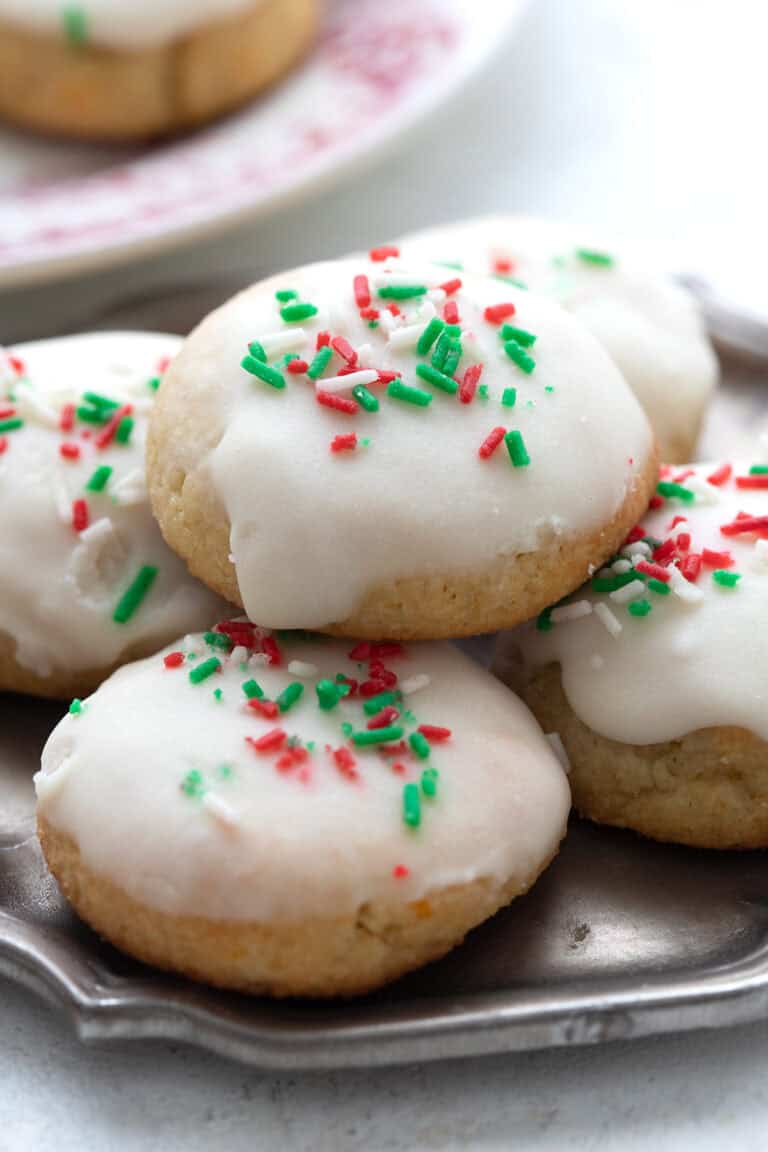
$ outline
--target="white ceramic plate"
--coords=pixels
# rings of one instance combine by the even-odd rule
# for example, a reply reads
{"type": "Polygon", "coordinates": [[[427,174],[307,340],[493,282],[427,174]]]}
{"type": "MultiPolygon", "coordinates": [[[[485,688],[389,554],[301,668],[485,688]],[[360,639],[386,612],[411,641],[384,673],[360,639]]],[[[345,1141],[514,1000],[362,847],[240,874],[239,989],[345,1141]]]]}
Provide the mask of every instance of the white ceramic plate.
{"type": "Polygon", "coordinates": [[[386,0],[327,0],[328,15],[320,42],[307,64],[275,90],[239,114],[183,140],[130,151],[36,138],[0,128],[0,286],[15,286],[47,280],[121,262],[182,243],[282,205],[287,199],[315,192],[397,137],[467,80],[503,38],[511,22],[524,7],[524,0],[386,0]]]}

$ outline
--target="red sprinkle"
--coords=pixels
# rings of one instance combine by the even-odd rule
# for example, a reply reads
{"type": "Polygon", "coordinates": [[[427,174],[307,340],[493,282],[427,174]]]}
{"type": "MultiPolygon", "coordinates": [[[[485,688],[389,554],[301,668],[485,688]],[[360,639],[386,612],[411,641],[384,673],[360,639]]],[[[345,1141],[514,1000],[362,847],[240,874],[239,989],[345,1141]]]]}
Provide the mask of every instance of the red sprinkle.
{"type": "Polygon", "coordinates": [[[736,487],[742,489],[768,489],[768,475],[764,474],[740,476],[735,478],[736,487]]]}
{"type": "Polygon", "coordinates": [[[301,359],[290,360],[286,365],[286,370],[292,374],[302,374],[306,373],[309,367],[309,363],[305,360],[301,359]]]}
{"type": "Polygon", "coordinates": [[[7,436],[0,436],[0,455],[4,454],[8,447],[9,442],[7,436]]]}
{"type": "Polygon", "coordinates": [[[59,451],[61,456],[66,459],[75,460],[80,457],[80,448],[77,444],[69,442],[64,442],[60,444],[59,451]]]}
{"type": "Polygon", "coordinates": [[[359,406],[355,400],[337,394],[320,390],[316,392],[316,399],[318,404],[346,414],[354,414],[358,412],[359,406]]]}
{"type": "Polygon", "coordinates": [[[376,383],[385,385],[396,379],[400,378],[401,374],[400,372],[389,370],[380,370],[376,383]]]}
{"type": "Polygon", "coordinates": [[[707,479],[708,483],[718,486],[721,486],[726,483],[732,474],[732,465],[726,463],[712,473],[707,479]]]}
{"type": "Polygon", "coordinates": [[[391,257],[397,257],[401,254],[398,247],[391,245],[385,245],[371,249],[369,253],[370,260],[374,262],[382,262],[391,257]]]}
{"type": "Polygon", "coordinates": [[[171,361],[171,356],[164,356],[159,358],[156,365],[156,370],[159,375],[163,375],[167,369],[171,361]]]}
{"type": "Polygon", "coordinates": [[[675,544],[671,539],[667,539],[655,549],[652,555],[654,561],[662,564],[670,561],[676,555],[676,548],[675,544]]]}
{"type": "Polygon", "coordinates": [[[391,705],[385,707],[368,722],[366,727],[371,730],[379,728],[386,727],[395,721],[400,715],[398,709],[391,705]]]}
{"type": "Polygon", "coordinates": [[[674,482],[679,484],[683,483],[691,476],[695,474],[695,470],[691,468],[688,468],[674,476],[674,482]]]}
{"type": "Polygon", "coordinates": [[[358,680],[341,675],[336,682],[340,684],[346,685],[349,689],[348,697],[350,698],[356,695],[358,690],[358,680]]]}
{"type": "Polygon", "coordinates": [[[482,459],[487,459],[491,457],[498,447],[506,435],[506,428],[501,426],[495,427],[482,443],[478,451],[478,456],[482,459]]]}
{"type": "Polygon", "coordinates": [[[714,568],[727,568],[733,565],[734,561],[730,552],[726,551],[721,552],[705,548],[702,550],[702,561],[704,565],[714,568]]]}
{"type": "Polygon", "coordinates": [[[452,295],[462,288],[462,280],[459,278],[452,278],[438,286],[448,295],[452,295]]]}
{"type": "Polygon", "coordinates": [[[83,532],[88,526],[89,519],[88,506],[84,499],[75,499],[72,505],[72,526],[75,532],[83,532]]]}
{"type": "Polygon", "coordinates": [[[16,413],[16,409],[11,405],[4,405],[0,407],[0,419],[14,417],[16,413]]]}
{"type": "Polygon", "coordinates": [[[281,665],[282,659],[279,647],[273,637],[269,636],[265,636],[261,641],[261,649],[263,654],[267,656],[270,665],[275,666],[281,665]]]}
{"type": "Polygon", "coordinates": [[[483,369],[483,364],[476,364],[468,367],[464,374],[459,390],[459,398],[462,403],[467,404],[471,402],[476,392],[483,369]]]}
{"type": "Polygon", "coordinates": [[[316,348],[317,350],[330,345],[331,339],[331,333],[326,331],[322,331],[317,334],[316,343],[316,348]]]}
{"type": "Polygon", "coordinates": [[[446,323],[451,324],[458,324],[460,321],[458,307],[455,301],[450,300],[445,303],[443,313],[446,323]]]}
{"type": "Polygon", "coordinates": [[[357,352],[345,338],[341,336],[336,336],[331,341],[331,346],[348,364],[353,365],[357,363],[357,352]]]}
{"type": "Polygon", "coordinates": [[[511,259],[499,257],[493,261],[493,272],[498,275],[502,275],[511,274],[514,268],[514,264],[511,259]]]}
{"type": "Polygon", "coordinates": [[[355,433],[341,434],[335,436],[330,445],[332,453],[337,454],[342,452],[355,450],[357,446],[357,437],[355,433]]]}
{"type": "Polygon", "coordinates": [[[407,768],[403,763],[398,761],[391,765],[391,771],[395,774],[401,776],[407,774],[407,768]]]}
{"type": "Polygon", "coordinates": [[[498,325],[516,313],[515,304],[508,302],[486,307],[484,311],[484,318],[490,323],[498,325]]]}
{"type": "Polygon", "coordinates": [[[661,565],[644,561],[640,561],[634,565],[636,571],[659,580],[665,583],[669,582],[670,578],[669,570],[661,565]]]}
{"type": "Polygon", "coordinates": [[[402,879],[406,878],[410,875],[410,871],[406,865],[398,864],[393,867],[392,874],[395,879],[402,879]]]}
{"type": "Polygon", "coordinates": [[[265,753],[273,751],[281,747],[286,739],[286,734],[284,730],[278,727],[273,729],[256,739],[252,737],[246,737],[246,741],[259,753],[265,753]]]}
{"type": "Polygon", "coordinates": [[[394,316],[398,316],[401,314],[401,310],[398,305],[393,302],[388,302],[385,308],[394,316]]]}
{"type": "Polygon", "coordinates": [[[113,440],[121,420],[132,412],[132,405],[126,404],[115,411],[114,415],[110,419],[94,438],[94,442],[98,450],[104,450],[113,440]]]}
{"type": "Polygon", "coordinates": [[[685,579],[693,583],[698,579],[701,570],[702,562],[702,556],[696,553],[690,553],[682,562],[680,566],[680,570],[685,579]]]}
{"type": "Polygon", "coordinates": [[[687,517],[680,515],[676,515],[671,522],[669,526],[668,530],[673,530],[678,524],[682,523],[687,522],[687,517]]]}
{"type": "Polygon", "coordinates": [[[431,743],[446,742],[452,735],[451,729],[445,727],[426,724],[423,724],[418,727],[418,731],[431,743]]]}
{"type": "Polygon", "coordinates": [[[402,644],[398,642],[388,642],[375,642],[370,645],[370,655],[379,660],[403,656],[405,652],[402,644]]]}
{"type": "Polygon", "coordinates": [[[309,756],[307,749],[302,746],[298,745],[288,748],[278,759],[275,765],[276,769],[281,772],[289,772],[297,765],[306,761],[309,756]]]}
{"type": "Polygon", "coordinates": [[[274,702],[251,697],[247,702],[248,707],[266,718],[271,719],[276,718],[279,712],[278,705],[274,702]]]}
{"type": "Polygon", "coordinates": [[[690,547],[691,543],[691,533],[687,531],[678,533],[676,540],[678,548],[686,552],[690,547]]]}
{"type": "Polygon", "coordinates": [[[645,528],[640,525],[635,525],[630,531],[625,539],[625,546],[643,539],[647,534],[645,528]]]}
{"type": "Polygon", "coordinates": [[[9,355],[8,358],[9,363],[17,375],[24,375],[26,371],[26,366],[24,360],[14,355],[9,355]]]}
{"type": "Polygon", "coordinates": [[[367,320],[376,320],[380,317],[380,312],[378,309],[371,307],[363,307],[360,311],[360,318],[367,320]]]}
{"type": "Polygon", "coordinates": [[[62,431],[67,432],[72,430],[74,426],[76,407],[74,403],[68,403],[62,406],[59,421],[59,426],[62,431]]]}
{"type": "Polygon", "coordinates": [[[768,516],[763,516],[753,517],[739,514],[735,521],[729,524],[721,525],[720,529],[721,533],[727,536],[753,532],[765,533],[768,532],[768,516]]]}
{"type": "Polygon", "coordinates": [[[654,510],[658,509],[663,505],[664,501],[662,497],[658,494],[654,494],[650,499],[649,504],[649,509],[654,510]]]}
{"type": "Polygon", "coordinates": [[[166,655],[164,658],[164,666],[169,669],[177,668],[184,664],[185,660],[185,657],[183,653],[179,651],[175,651],[166,655]]]}
{"type": "Polygon", "coordinates": [[[346,747],[340,747],[333,750],[332,755],[334,761],[341,775],[350,780],[355,780],[359,778],[355,759],[351,752],[346,747]]]}
{"type": "Polygon", "coordinates": [[[349,659],[358,662],[367,662],[371,657],[371,644],[368,642],[362,642],[353,647],[348,654],[349,659]]]}
{"type": "Polygon", "coordinates": [[[369,281],[366,275],[362,274],[354,277],[353,285],[355,300],[357,307],[361,309],[367,309],[371,303],[371,297],[369,281]]]}

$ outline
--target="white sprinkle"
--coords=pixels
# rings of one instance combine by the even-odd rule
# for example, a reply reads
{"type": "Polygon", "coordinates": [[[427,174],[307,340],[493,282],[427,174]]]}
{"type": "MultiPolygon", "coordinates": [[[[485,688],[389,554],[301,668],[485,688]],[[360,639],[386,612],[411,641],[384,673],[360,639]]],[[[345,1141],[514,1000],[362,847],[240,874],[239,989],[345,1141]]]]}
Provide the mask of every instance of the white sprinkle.
{"type": "Polygon", "coordinates": [[[270,663],[268,656],[264,653],[254,653],[250,658],[248,662],[249,667],[254,668],[264,667],[270,663]]]}
{"type": "Polygon", "coordinates": [[[590,562],[587,569],[587,575],[591,578],[594,574],[596,570],[596,566],[590,562]]]}
{"type": "Polygon", "coordinates": [[[429,291],[427,295],[429,300],[435,303],[441,303],[445,301],[447,297],[447,293],[441,288],[434,288],[429,291]]]}
{"type": "Polygon", "coordinates": [[[415,324],[402,327],[393,331],[389,336],[388,347],[393,351],[410,351],[415,349],[421,336],[426,328],[426,324],[415,324]]]}
{"type": "Polygon", "coordinates": [[[298,351],[303,347],[307,339],[307,333],[303,328],[297,327],[268,333],[256,341],[261,345],[268,357],[273,357],[287,352],[298,351]]]}
{"type": "Polygon", "coordinates": [[[707,482],[706,480],[695,475],[688,478],[683,486],[688,490],[695,494],[697,504],[702,505],[714,505],[720,502],[722,498],[720,488],[707,482]]]}
{"type": "Polygon", "coordinates": [[[245,663],[248,659],[248,649],[242,645],[236,645],[230,653],[230,661],[237,664],[245,663]]]}
{"type": "Polygon", "coordinates": [[[365,343],[356,349],[357,355],[357,363],[360,368],[370,368],[372,365],[373,349],[371,343],[365,343]]]}
{"type": "Polygon", "coordinates": [[[376,289],[391,287],[400,287],[423,286],[433,289],[443,282],[441,278],[434,276],[425,276],[421,273],[417,273],[399,270],[395,272],[387,272],[372,277],[372,283],[376,289]]]}
{"type": "Polygon", "coordinates": [[[207,792],[203,795],[202,804],[211,817],[226,828],[236,828],[240,823],[240,818],[233,808],[214,793],[207,792]]]}
{"type": "Polygon", "coordinates": [[[609,593],[610,598],[617,604],[624,604],[637,599],[644,595],[646,590],[645,585],[641,580],[633,580],[633,581],[609,593]]]}
{"type": "Polygon", "coordinates": [[[430,677],[426,674],[421,673],[399,683],[399,688],[404,696],[411,695],[427,687],[430,683],[430,677]]]}
{"type": "Polygon", "coordinates": [[[622,632],[623,627],[612,611],[609,606],[602,602],[597,602],[594,606],[594,613],[612,637],[616,637],[622,632]]]}
{"type": "Polygon", "coordinates": [[[667,569],[670,577],[670,585],[673,593],[683,602],[691,605],[698,604],[703,600],[703,592],[692,583],[686,579],[674,564],[667,569]]]}
{"type": "Polygon", "coordinates": [[[594,671],[598,671],[602,669],[605,662],[602,656],[597,653],[593,653],[590,658],[590,666],[594,671]]]}
{"type": "Polygon", "coordinates": [[[564,623],[586,617],[592,613],[592,603],[585,599],[573,603],[554,608],[550,614],[551,621],[555,624],[564,623]]]}
{"type": "Polygon", "coordinates": [[[26,420],[37,423],[47,428],[58,428],[60,416],[41,396],[36,394],[32,388],[26,385],[19,385],[16,390],[15,406],[19,415],[26,420]]]}
{"type": "Polygon", "coordinates": [[[628,559],[621,559],[614,562],[611,567],[613,572],[619,574],[624,574],[632,569],[632,562],[628,559]]]}
{"type": "Polygon", "coordinates": [[[570,761],[566,750],[559,733],[554,732],[544,734],[566,775],[570,774],[571,768],[570,761]]]}
{"type": "Polygon", "coordinates": [[[628,557],[631,561],[638,555],[643,558],[647,558],[651,556],[651,547],[644,541],[640,540],[625,546],[621,549],[621,556],[628,557]]]}
{"type": "Polygon", "coordinates": [[[378,378],[378,372],[373,369],[363,369],[346,375],[323,378],[316,380],[316,391],[335,392],[348,391],[359,384],[365,386],[375,383],[378,378]]]}
{"type": "Polygon", "coordinates": [[[135,505],[146,503],[148,498],[145,475],[142,469],[137,468],[131,471],[111,486],[111,492],[116,502],[121,505],[135,505]]]}
{"type": "Polygon", "coordinates": [[[287,666],[287,671],[292,675],[302,678],[310,678],[318,674],[318,668],[315,664],[298,660],[290,660],[287,666]]]}
{"type": "Polygon", "coordinates": [[[431,300],[424,298],[415,318],[415,319],[426,324],[431,319],[438,314],[431,300]]]}
{"type": "Polygon", "coordinates": [[[395,330],[401,327],[403,323],[401,317],[395,316],[386,308],[381,310],[379,318],[379,324],[383,330],[390,334],[395,330]]]}

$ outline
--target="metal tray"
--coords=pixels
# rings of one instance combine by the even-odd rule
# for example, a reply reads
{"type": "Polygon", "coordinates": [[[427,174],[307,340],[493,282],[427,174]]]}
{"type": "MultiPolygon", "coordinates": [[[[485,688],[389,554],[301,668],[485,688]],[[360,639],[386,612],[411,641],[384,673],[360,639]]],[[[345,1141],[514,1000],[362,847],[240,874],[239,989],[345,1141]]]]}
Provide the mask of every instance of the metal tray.
{"type": "MultiPolygon", "coordinates": [[[[261,1067],[298,1069],[380,1065],[575,1044],[739,1023],[768,1015],[768,874],[765,853],[707,853],[651,843],[635,836],[574,821],[560,855],[530,893],[476,931],[448,957],[370,997],[346,1003],[271,1002],[218,992],[147,968],[120,955],[73,916],[47,871],[34,833],[32,776],[38,765],[40,749],[62,710],[60,705],[0,695],[0,972],[33,988],[66,1010],[82,1040],[161,1038],[186,1041],[261,1067]]],[[[744,370],[732,371],[713,408],[701,458],[745,452],[768,427],[763,380],[744,370]]],[[[199,293],[173,293],[105,317],[104,327],[143,326],[185,330],[214,303],[211,288],[199,293]]],[[[481,643],[472,646],[478,659],[486,656],[481,643]]]]}

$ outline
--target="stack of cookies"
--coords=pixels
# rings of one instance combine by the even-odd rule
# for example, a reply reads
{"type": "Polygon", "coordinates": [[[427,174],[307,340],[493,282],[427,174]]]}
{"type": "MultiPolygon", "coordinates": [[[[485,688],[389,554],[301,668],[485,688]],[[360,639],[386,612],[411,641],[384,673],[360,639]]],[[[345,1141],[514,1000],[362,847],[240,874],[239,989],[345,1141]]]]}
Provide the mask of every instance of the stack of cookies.
{"type": "MultiPolygon", "coordinates": [[[[82,391],[77,370],[63,409],[48,392],[61,385],[61,371],[35,386],[22,348],[7,357],[8,404],[52,409],[45,432],[26,416],[56,465],[60,581],[66,586],[84,536],[117,537],[97,563],[104,639],[94,634],[82,677],[149,646],[149,622],[167,601],[185,605],[170,645],[112,675],[90,698],[76,699],[48,742],[37,781],[39,832],[48,863],[79,915],[115,944],[143,960],[225,987],[282,995],[350,995],[371,989],[450,950],[471,929],[529,887],[558,851],[569,809],[568,759],[578,807],[594,818],[693,843],[765,843],[766,827],[753,812],[730,839],[712,814],[727,802],[732,829],[747,790],[756,790],[760,755],[759,697],[735,648],[766,577],[760,467],[659,469],[652,425],[616,361],[586,322],[523,283],[509,238],[485,250],[453,260],[463,241],[457,230],[449,265],[417,252],[425,237],[281,274],[240,294],[204,320],[170,361],[82,391]],[[122,532],[121,452],[139,449],[143,408],[148,413],[146,536],[122,532]],[[449,641],[499,631],[497,665],[522,693],[540,724],[517,696],[449,641]]],[[[631,274],[602,250],[568,245],[556,265],[575,283],[570,312],[622,310],[637,381],[647,380],[658,346],[642,357],[643,293],[633,315],[631,274]]],[[[9,662],[35,691],[49,676],[60,692],[78,627],[74,607],[56,625],[56,648],[30,606],[25,644],[8,614],[9,662]]],[[[715,378],[712,357],[692,314],[668,369],[687,378],[691,438],[715,378]],[[684,340],[698,347],[699,383],[686,377],[684,340]]],[[[675,405],[667,395],[660,409],[635,385],[660,437],[675,405]]],[[[6,467],[31,431],[24,426],[7,431],[6,467]]],[[[73,363],[90,341],[70,341],[73,363]]]]}

